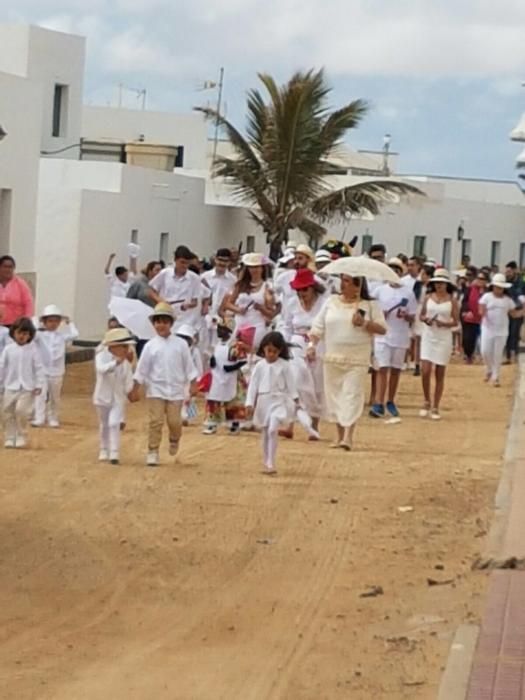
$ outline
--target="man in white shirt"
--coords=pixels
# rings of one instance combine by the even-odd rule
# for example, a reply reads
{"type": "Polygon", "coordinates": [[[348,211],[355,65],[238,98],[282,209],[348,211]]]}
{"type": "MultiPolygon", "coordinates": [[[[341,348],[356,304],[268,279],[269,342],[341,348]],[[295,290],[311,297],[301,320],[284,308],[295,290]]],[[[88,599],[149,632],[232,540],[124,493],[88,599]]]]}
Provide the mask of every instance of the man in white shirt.
{"type": "MultiPolygon", "coordinates": [[[[370,412],[371,417],[379,418],[385,416],[385,397],[388,391],[386,409],[393,418],[399,418],[399,412],[395,403],[400,374],[410,342],[410,325],[415,318],[417,310],[417,302],[413,292],[409,288],[402,284],[401,279],[399,284],[383,284],[375,290],[374,296],[383,311],[387,325],[387,334],[374,338],[374,357],[378,370],[376,392],[374,402],[370,412]]],[[[401,260],[394,258],[387,264],[401,277],[403,268],[401,260]]]]}
{"type": "Polygon", "coordinates": [[[194,259],[194,255],[185,245],[179,245],[175,251],[174,258],[174,265],[166,268],[150,281],[150,285],[160,296],[165,302],[171,305],[176,318],[174,329],[175,331],[181,324],[190,323],[193,315],[193,310],[199,305],[201,297],[201,281],[199,275],[189,270],[190,261],[194,259]]]}
{"type": "Polygon", "coordinates": [[[413,256],[409,258],[407,266],[407,273],[401,278],[401,282],[408,287],[413,291],[416,284],[420,279],[420,276],[422,268],[422,262],[420,258],[416,256],[413,256]]]}
{"type": "Polygon", "coordinates": [[[124,266],[116,266],[113,274],[111,272],[111,266],[117,254],[111,253],[106,264],[104,271],[109,288],[109,294],[110,300],[115,297],[125,298],[133,280],[137,272],[137,258],[130,255],[129,266],[129,270],[124,266]]]}
{"type": "Polygon", "coordinates": [[[202,281],[207,285],[211,292],[211,301],[210,312],[212,316],[216,316],[220,315],[220,309],[225,296],[231,292],[237,280],[236,276],[230,272],[228,268],[231,261],[231,251],[226,248],[222,248],[217,251],[214,262],[214,268],[203,273],[201,276],[202,281]]]}

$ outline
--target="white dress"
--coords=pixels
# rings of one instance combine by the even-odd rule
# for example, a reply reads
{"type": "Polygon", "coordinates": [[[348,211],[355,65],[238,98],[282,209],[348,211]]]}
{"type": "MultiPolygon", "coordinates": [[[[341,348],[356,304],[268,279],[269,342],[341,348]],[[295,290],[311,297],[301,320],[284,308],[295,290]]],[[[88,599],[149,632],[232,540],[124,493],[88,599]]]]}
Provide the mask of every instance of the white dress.
{"type": "MultiPolygon", "coordinates": [[[[422,361],[426,361],[436,365],[443,366],[448,365],[451,357],[453,346],[453,328],[440,328],[433,324],[431,326],[423,324],[420,356],[422,361]]],[[[436,302],[430,295],[426,302],[426,317],[448,323],[452,320],[452,310],[453,306],[452,301],[436,302]]]]}
{"type": "Polygon", "coordinates": [[[352,322],[357,309],[364,311],[364,318],[386,327],[384,316],[376,301],[362,300],[355,304],[347,304],[338,296],[332,294],[314,322],[311,331],[311,336],[325,340],[325,352],[323,360],[326,410],[328,419],[344,427],[349,427],[355,424],[362,414],[365,403],[365,388],[372,346],[372,336],[362,327],[355,327],[352,322]]]}
{"type": "Polygon", "coordinates": [[[259,290],[252,292],[241,292],[238,296],[235,303],[238,307],[247,309],[245,314],[237,314],[235,317],[235,328],[236,332],[241,328],[246,326],[255,327],[254,347],[256,351],[268,328],[268,324],[264,315],[254,307],[255,304],[264,305],[266,296],[271,287],[269,282],[265,280],[259,290]]]}
{"type": "Polygon", "coordinates": [[[211,371],[212,378],[210,390],[207,395],[207,400],[221,402],[229,402],[235,397],[237,389],[237,372],[225,372],[224,367],[229,364],[232,364],[229,359],[230,344],[219,342],[214,349],[213,355],[215,359],[216,365],[211,371]]]}
{"type": "Polygon", "coordinates": [[[296,406],[295,401],[299,398],[294,380],[292,368],[287,360],[279,358],[275,362],[269,363],[264,359],[257,363],[251,376],[246,399],[246,407],[254,407],[253,422],[256,427],[265,428],[269,425],[270,417],[282,425],[289,425],[295,420],[296,406]]]}

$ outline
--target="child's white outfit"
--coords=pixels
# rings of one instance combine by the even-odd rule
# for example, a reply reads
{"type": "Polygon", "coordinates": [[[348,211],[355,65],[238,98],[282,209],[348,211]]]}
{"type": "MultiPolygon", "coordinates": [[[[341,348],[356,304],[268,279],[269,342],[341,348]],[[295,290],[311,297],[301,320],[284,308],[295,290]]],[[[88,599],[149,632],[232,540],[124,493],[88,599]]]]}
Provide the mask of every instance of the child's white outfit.
{"type": "Polygon", "coordinates": [[[182,428],[181,411],[186,392],[186,386],[198,378],[198,374],[191,357],[190,350],[186,341],[174,335],[164,338],[157,335],[147,343],[138,362],[134,377],[138,384],[145,385],[149,411],[148,465],[154,466],[159,463],[159,449],[161,444],[163,424],[167,422],[169,432],[170,454],[175,455],[178,449],[182,428]]]}
{"type": "Polygon", "coordinates": [[[25,447],[27,440],[27,427],[33,408],[35,390],[43,390],[45,383],[44,371],[39,351],[35,343],[31,342],[24,345],[13,343],[7,344],[0,358],[0,384],[4,389],[3,406],[5,430],[5,447],[25,447]]]}
{"type": "Polygon", "coordinates": [[[479,301],[480,306],[485,307],[486,311],[481,323],[481,352],[486,368],[487,379],[499,383],[501,366],[503,359],[503,355],[509,331],[509,313],[516,308],[516,304],[512,298],[508,296],[497,297],[491,291],[483,295],[479,301]]]}
{"type": "Polygon", "coordinates": [[[262,429],[262,437],[264,464],[268,471],[274,471],[278,437],[278,430],[280,426],[288,426],[295,420],[299,396],[296,387],[291,366],[287,360],[279,358],[271,364],[264,359],[257,363],[253,371],[247,393],[246,406],[253,408],[253,424],[262,429]]]}
{"type": "Polygon", "coordinates": [[[93,398],[93,402],[96,407],[99,418],[100,442],[100,461],[118,461],[120,446],[120,427],[123,419],[127,396],[133,387],[133,376],[131,364],[127,359],[119,363],[116,358],[107,348],[103,348],[96,355],[95,363],[96,371],[96,383],[93,398]]]}
{"type": "Polygon", "coordinates": [[[50,331],[43,329],[38,330],[35,340],[40,350],[44,369],[46,383],[43,392],[35,399],[33,427],[42,427],[46,422],[46,407],[47,409],[47,421],[49,426],[54,428],[59,427],[59,419],[61,392],[65,370],[65,358],[67,344],[78,337],[79,333],[74,324],[71,322],[54,331],[50,331]]]}
{"type": "MultiPolygon", "coordinates": [[[[192,382],[187,382],[185,389],[185,398],[181,412],[181,416],[183,421],[189,422],[198,415],[197,405],[195,401],[191,396],[190,387],[192,382]]],[[[204,371],[202,357],[198,344],[193,344],[190,349],[190,353],[198,378],[202,377],[204,371]]]]}

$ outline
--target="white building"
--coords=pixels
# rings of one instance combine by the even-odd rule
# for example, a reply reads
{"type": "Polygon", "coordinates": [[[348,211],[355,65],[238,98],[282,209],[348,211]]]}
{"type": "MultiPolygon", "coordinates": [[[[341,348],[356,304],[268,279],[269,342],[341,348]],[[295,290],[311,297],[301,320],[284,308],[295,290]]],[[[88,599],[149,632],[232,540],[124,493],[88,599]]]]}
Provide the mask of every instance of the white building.
{"type": "MultiPolygon", "coordinates": [[[[246,210],[231,198],[230,187],[209,177],[210,151],[205,120],[197,113],[183,115],[81,106],[86,41],[82,38],[33,27],[0,25],[0,123],[8,134],[0,144],[0,253],[11,253],[17,260],[18,271],[34,283],[38,308],[54,301],[76,320],[84,338],[101,337],[107,314],[107,290],[102,271],[109,253],[117,252],[119,264],[126,263],[126,244],[131,241],[141,244],[142,262],[160,258],[169,260],[176,245],[185,242],[199,254],[208,255],[217,247],[243,245],[245,250],[266,248],[264,236],[255,227],[246,210]]],[[[517,184],[455,179],[416,177],[417,184],[428,194],[427,198],[390,207],[373,221],[355,221],[330,227],[330,236],[361,237],[358,247],[366,249],[371,242],[385,242],[390,253],[421,251],[455,268],[463,253],[469,253],[476,263],[502,263],[517,257],[525,266],[525,202],[517,184]]],[[[341,185],[381,170],[381,155],[346,151],[338,161],[341,174],[334,176],[334,185],[341,185]]]]}

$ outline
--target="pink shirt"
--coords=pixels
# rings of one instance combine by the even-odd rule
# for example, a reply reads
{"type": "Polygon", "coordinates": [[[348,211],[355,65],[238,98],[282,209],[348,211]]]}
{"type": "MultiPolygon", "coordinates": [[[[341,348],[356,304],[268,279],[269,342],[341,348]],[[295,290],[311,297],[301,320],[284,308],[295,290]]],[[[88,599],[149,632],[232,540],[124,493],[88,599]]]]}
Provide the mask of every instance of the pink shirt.
{"type": "Polygon", "coordinates": [[[4,325],[11,325],[14,321],[23,316],[31,318],[34,313],[34,306],[30,288],[25,281],[15,275],[6,285],[0,285],[0,323],[4,325]]]}

